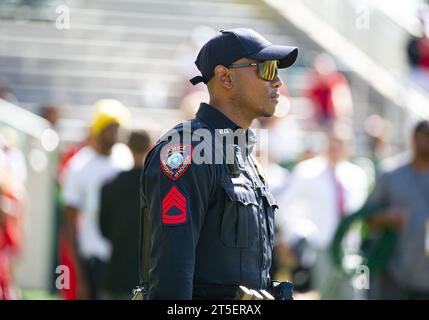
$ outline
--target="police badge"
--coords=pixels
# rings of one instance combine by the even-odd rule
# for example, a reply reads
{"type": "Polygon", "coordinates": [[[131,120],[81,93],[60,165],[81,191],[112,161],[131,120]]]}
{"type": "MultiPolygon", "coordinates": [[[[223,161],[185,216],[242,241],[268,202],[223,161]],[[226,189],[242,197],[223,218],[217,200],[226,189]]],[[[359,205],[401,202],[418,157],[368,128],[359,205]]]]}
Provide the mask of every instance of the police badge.
{"type": "Polygon", "coordinates": [[[174,181],[184,174],[191,162],[192,156],[192,146],[185,144],[176,144],[165,149],[161,151],[160,159],[161,167],[166,176],[167,176],[174,181]]]}

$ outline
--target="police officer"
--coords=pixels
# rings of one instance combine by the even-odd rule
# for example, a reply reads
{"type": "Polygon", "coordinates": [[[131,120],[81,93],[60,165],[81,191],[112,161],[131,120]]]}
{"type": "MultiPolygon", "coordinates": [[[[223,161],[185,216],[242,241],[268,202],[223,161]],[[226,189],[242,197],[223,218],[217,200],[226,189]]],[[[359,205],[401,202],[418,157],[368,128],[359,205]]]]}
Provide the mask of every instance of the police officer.
{"type": "Polygon", "coordinates": [[[254,30],[243,28],[229,30],[222,30],[205,44],[199,52],[196,63],[201,75],[190,80],[193,85],[203,82],[207,85],[210,97],[210,104],[202,103],[195,118],[177,126],[159,140],[146,159],[141,182],[142,217],[142,282],[144,286],[143,294],[146,299],[233,299],[239,285],[253,289],[269,289],[272,283],[269,276],[274,238],[274,215],[277,208],[275,200],[268,191],[262,169],[250,152],[256,141],[254,133],[249,128],[255,118],[273,116],[279,97],[279,89],[282,84],[277,69],[291,66],[297,58],[298,48],[273,45],[254,30]]]}

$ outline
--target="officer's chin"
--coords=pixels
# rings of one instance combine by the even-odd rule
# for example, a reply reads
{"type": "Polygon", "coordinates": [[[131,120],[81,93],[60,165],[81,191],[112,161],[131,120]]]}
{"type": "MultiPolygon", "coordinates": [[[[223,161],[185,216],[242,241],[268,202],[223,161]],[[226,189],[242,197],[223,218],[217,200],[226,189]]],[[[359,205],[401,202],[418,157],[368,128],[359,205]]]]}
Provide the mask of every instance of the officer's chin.
{"type": "Polygon", "coordinates": [[[272,117],[275,113],[275,105],[274,108],[271,110],[264,110],[264,111],[262,115],[263,117],[267,118],[272,117]]]}
{"type": "Polygon", "coordinates": [[[276,107],[278,103],[278,99],[271,99],[270,103],[265,109],[263,113],[263,117],[272,117],[275,113],[276,107]]]}

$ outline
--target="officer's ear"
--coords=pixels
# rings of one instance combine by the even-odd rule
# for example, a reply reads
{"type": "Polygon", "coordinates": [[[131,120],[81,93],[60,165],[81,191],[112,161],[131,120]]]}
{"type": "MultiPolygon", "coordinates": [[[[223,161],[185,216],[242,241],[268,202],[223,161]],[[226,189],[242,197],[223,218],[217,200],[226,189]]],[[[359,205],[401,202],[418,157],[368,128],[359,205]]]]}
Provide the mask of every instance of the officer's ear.
{"type": "Polygon", "coordinates": [[[232,75],[230,69],[226,68],[226,67],[221,65],[217,65],[214,70],[214,76],[219,84],[221,86],[227,89],[231,89],[233,86],[233,80],[232,75]]]}

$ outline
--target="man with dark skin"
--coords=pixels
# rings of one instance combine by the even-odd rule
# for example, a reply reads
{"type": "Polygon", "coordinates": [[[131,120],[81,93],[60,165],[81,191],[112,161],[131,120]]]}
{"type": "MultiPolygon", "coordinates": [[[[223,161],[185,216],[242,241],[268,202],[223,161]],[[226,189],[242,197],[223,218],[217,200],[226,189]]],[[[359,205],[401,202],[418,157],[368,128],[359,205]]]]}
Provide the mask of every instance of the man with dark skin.
{"type": "MultiPolygon", "coordinates": [[[[411,165],[416,172],[427,173],[429,169],[429,121],[426,120],[419,123],[413,135],[413,157],[411,163],[411,165]]],[[[407,209],[396,207],[389,207],[383,211],[383,214],[377,214],[370,217],[367,221],[370,227],[377,229],[389,228],[398,231],[402,230],[409,212],[407,209]]]]}
{"type": "Polygon", "coordinates": [[[100,100],[96,105],[97,112],[91,127],[91,133],[89,145],[81,149],[70,161],[65,175],[63,192],[64,208],[64,233],[67,240],[75,267],[77,283],[77,299],[98,299],[99,278],[105,263],[109,259],[110,251],[109,244],[100,234],[98,222],[99,193],[103,184],[112,178],[123,169],[126,169],[126,164],[118,162],[117,158],[112,154],[113,146],[118,142],[118,135],[119,125],[124,123],[127,112],[125,108],[118,100],[100,100]]]}
{"type": "Polygon", "coordinates": [[[273,116],[279,97],[279,89],[282,85],[277,68],[287,68],[295,62],[298,48],[273,45],[251,29],[239,28],[220,32],[203,46],[195,62],[202,75],[191,79],[193,85],[203,81],[208,87],[211,102],[201,104],[195,118],[177,126],[158,141],[147,157],[142,175],[141,192],[144,236],[142,250],[142,274],[143,296],[147,299],[233,299],[240,285],[259,290],[270,290],[272,283],[269,276],[274,238],[274,213],[278,207],[266,185],[265,176],[256,160],[251,154],[256,138],[249,128],[255,118],[273,116]],[[227,149],[234,151],[234,161],[228,162],[225,157],[219,164],[210,156],[227,149]],[[237,143],[233,139],[225,143],[221,136],[227,139],[233,136],[241,139],[242,143],[237,143]],[[202,154],[197,150],[203,145],[213,152],[202,154]],[[186,138],[189,133],[193,134],[192,142],[186,144],[186,138]],[[170,137],[177,142],[168,141],[170,137]]]}
{"type": "MultiPolygon", "coordinates": [[[[78,218],[80,211],[78,207],[67,205],[64,209],[64,216],[65,234],[69,242],[76,268],[76,274],[78,281],[77,287],[78,291],[78,299],[86,299],[90,298],[85,272],[82,269],[82,263],[77,250],[78,218]]],[[[94,137],[90,143],[90,145],[98,154],[106,157],[110,156],[113,145],[117,142],[118,128],[120,127],[116,124],[111,124],[104,129],[98,136],[94,137]]]]}
{"type": "MultiPolygon", "coordinates": [[[[218,65],[215,69],[214,77],[209,81],[207,85],[210,97],[210,105],[215,107],[240,127],[245,130],[249,128],[254,120],[261,117],[271,117],[274,113],[279,100],[279,88],[283,85],[278,73],[272,81],[265,81],[257,76],[257,66],[250,66],[247,68],[236,68],[230,69],[224,66],[218,65]]],[[[247,63],[260,63],[260,61],[253,59],[243,58],[236,61],[234,64],[247,63]]]]}
{"type": "Polygon", "coordinates": [[[368,226],[376,230],[391,229],[397,232],[397,241],[393,255],[389,259],[385,270],[380,278],[379,289],[375,294],[374,298],[389,299],[429,299],[429,278],[427,270],[429,269],[429,120],[422,120],[415,127],[412,139],[413,151],[413,156],[410,162],[380,176],[372,193],[366,202],[370,205],[383,206],[387,209],[376,212],[367,219],[368,226]]]}

